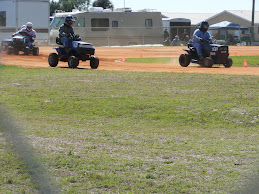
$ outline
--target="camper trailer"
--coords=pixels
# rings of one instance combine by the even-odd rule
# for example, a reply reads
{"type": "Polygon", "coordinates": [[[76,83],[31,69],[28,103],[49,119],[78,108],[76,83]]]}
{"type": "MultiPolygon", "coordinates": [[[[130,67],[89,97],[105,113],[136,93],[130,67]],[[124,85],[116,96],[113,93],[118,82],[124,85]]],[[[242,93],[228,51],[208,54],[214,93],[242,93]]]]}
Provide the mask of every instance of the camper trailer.
{"type": "Polygon", "coordinates": [[[73,26],[75,33],[80,35],[84,41],[90,42],[97,46],[118,46],[133,45],[156,44],[162,44],[163,38],[162,16],[160,12],[143,12],[121,11],[102,10],[98,9],[93,9],[89,12],[82,12],[60,13],[56,13],[55,16],[50,25],[50,43],[54,44],[57,36],[59,27],[63,24],[66,16],[69,15],[73,15],[76,20],[73,26]]]}

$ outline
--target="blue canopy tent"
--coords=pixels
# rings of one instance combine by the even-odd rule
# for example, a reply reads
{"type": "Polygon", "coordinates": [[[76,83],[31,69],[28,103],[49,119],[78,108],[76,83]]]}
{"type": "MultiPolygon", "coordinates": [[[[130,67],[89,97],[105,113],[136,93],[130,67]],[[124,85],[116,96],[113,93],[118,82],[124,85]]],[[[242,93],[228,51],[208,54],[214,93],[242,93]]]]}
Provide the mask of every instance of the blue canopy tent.
{"type": "Polygon", "coordinates": [[[249,30],[249,28],[247,27],[241,26],[238,24],[231,22],[227,21],[224,21],[217,23],[210,26],[210,30],[219,30],[223,29],[228,30],[249,30]]]}
{"type": "Polygon", "coordinates": [[[250,31],[249,30],[249,28],[244,26],[239,26],[241,25],[231,22],[227,21],[224,21],[217,23],[210,26],[210,30],[219,30],[219,32],[221,35],[225,35],[225,41],[229,41],[231,42],[235,39],[237,42],[241,42],[240,37],[240,30],[250,31]],[[229,32],[227,32],[232,30],[235,31],[233,36],[232,37],[234,36],[234,39],[230,41],[229,38],[229,32]]]}

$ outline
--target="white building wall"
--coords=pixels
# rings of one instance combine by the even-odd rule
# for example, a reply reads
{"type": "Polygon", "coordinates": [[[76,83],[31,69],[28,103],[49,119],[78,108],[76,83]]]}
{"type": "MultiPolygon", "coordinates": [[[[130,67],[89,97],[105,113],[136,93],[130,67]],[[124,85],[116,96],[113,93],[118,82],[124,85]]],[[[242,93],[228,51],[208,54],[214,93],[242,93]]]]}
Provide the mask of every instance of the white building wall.
{"type": "Polygon", "coordinates": [[[4,27],[0,27],[0,41],[6,38],[10,38],[13,33],[20,29],[23,24],[24,26],[27,22],[31,22],[33,23],[33,27],[36,31],[37,35],[36,41],[34,42],[41,44],[48,44],[49,34],[49,0],[0,0],[0,11],[6,11],[6,26],[4,27]],[[16,17],[16,12],[17,14],[18,17],[16,17]],[[17,1],[17,5],[16,7],[16,3],[17,1]]]}
{"type": "Polygon", "coordinates": [[[7,27],[15,27],[16,25],[16,8],[15,4],[16,5],[15,1],[11,1],[9,0],[3,1],[1,0],[0,3],[0,11],[6,11],[6,20],[7,18],[6,23],[7,27]]]}
{"type": "Polygon", "coordinates": [[[34,1],[21,1],[23,2],[18,2],[18,26],[21,26],[25,24],[29,21],[33,23],[33,27],[36,28],[48,28],[49,24],[49,2],[40,1],[36,2],[34,1]]]}

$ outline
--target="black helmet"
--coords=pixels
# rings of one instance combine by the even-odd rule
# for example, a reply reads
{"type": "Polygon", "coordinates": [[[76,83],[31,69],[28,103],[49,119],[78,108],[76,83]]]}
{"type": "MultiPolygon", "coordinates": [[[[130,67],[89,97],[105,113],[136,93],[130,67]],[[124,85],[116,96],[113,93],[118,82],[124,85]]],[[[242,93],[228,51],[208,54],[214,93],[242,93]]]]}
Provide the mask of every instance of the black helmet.
{"type": "Polygon", "coordinates": [[[70,27],[72,25],[75,20],[73,16],[71,15],[69,15],[65,17],[65,23],[69,25],[70,27]]]}
{"type": "Polygon", "coordinates": [[[209,27],[209,23],[207,21],[203,21],[200,23],[200,27],[201,31],[206,32],[207,31],[209,27]]]}

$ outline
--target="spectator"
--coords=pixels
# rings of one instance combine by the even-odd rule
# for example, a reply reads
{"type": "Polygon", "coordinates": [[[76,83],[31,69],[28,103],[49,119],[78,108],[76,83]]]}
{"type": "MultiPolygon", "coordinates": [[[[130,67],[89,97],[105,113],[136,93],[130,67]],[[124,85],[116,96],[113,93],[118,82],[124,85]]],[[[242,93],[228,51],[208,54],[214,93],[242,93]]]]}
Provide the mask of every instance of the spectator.
{"type": "Polygon", "coordinates": [[[180,43],[179,37],[177,34],[171,43],[172,46],[181,46],[181,41],[180,43]]]}
{"type": "Polygon", "coordinates": [[[167,29],[165,29],[164,32],[164,41],[167,41],[169,38],[169,33],[167,29]]]}
{"type": "Polygon", "coordinates": [[[182,39],[183,41],[187,42],[185,41],[186,37],[187,36],[188,36],[187,30],[185,28],[184,31],[182,35],[182,39]]]}

